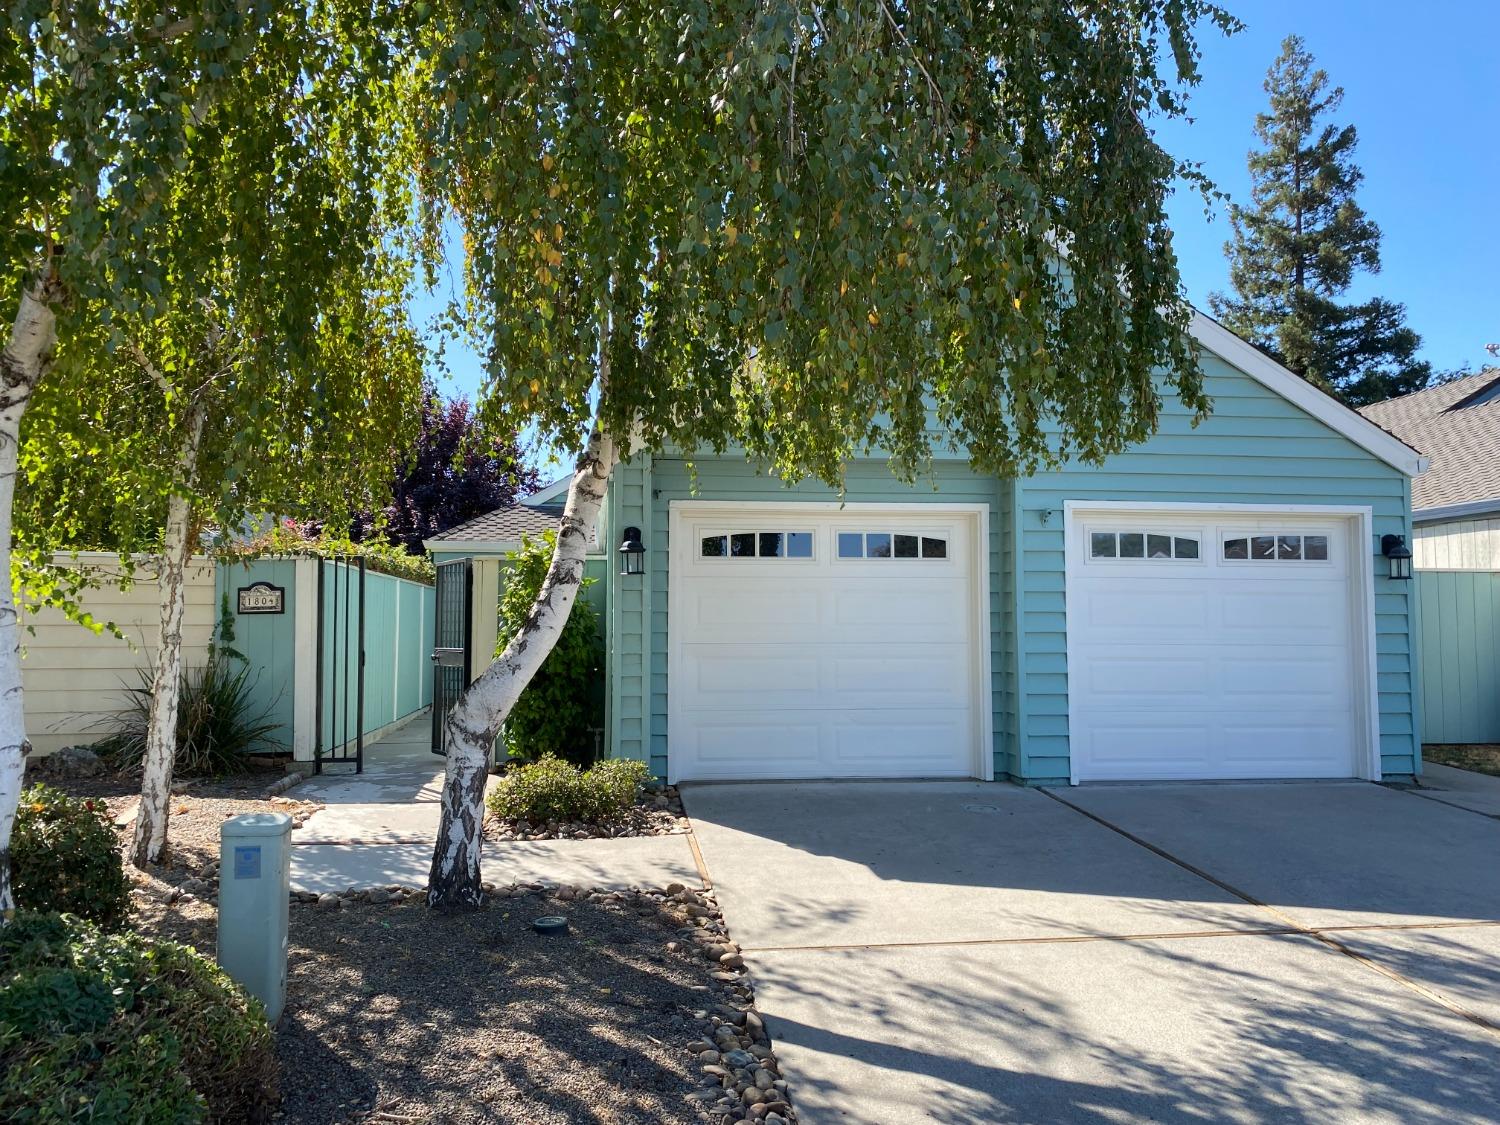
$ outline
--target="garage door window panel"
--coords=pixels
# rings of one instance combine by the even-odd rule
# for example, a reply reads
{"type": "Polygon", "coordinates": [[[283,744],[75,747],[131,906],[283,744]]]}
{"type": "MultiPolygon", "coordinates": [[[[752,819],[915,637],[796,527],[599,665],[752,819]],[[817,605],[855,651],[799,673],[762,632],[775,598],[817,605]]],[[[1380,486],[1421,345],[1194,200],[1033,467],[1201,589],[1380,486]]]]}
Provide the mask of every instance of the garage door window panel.
{"type": "Polygon", "coordinates": [[[1227,532],[1222,539],[1221,557],[1226,562],[1258,564],[1279,563],[1330,563],[1329,537],[1327,533],[1311,533],[1278,531],[1273,533],[1227,532]]]}
{"type": "Polygon", "coordinates": [[[812,531],[784,531],[778,530],[717,533],[699,536],[699,557],[705,559],[797,559],[810,560],[814,555],[812,531]]]}
{"type": "Polygon", "coordinates": [[[1090,529],[1088,536],[1091,561],[1123,560],[1132,562],[1197,561],[1200,557],[1200,536],[1191,532],[1159,530],[1137,530],[1107,531],[1090,529]]]}
{"type": "Polygon", "coordinates": [[[836,554],[840,560],[860,559],[943,560],[948,559],[948,540],[946,536],[899,531],[839,531],[836,537],[836,554]]]}

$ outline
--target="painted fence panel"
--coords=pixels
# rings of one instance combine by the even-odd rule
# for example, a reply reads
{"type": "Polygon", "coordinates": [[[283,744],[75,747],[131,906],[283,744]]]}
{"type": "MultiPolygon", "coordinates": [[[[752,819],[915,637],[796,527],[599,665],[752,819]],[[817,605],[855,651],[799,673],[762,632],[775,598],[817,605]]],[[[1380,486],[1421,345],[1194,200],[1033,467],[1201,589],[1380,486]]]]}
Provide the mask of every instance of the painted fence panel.
{"type": "Polygon", "coordinates": [[[219,565],[218,572],[219,600],[227,599],[233,625],[232,648],[242,654],[250,667],[249,684],[255,708],[277,724],[273,738],[282,748],[293,748],[296,727],[297,629],[298,615],[296,579],[298,561],[290,559],[257,559],[246,562],[219,565]],[[241,612],[239,591],[268,586],[281,592],[281,612],[241,612]]]}
{"type": "Polygon", "coordinates": [[[1415,572],[1415,586],[1420,609],[1419,653],[1422,690],[1422,742],[1437,744],[1474,743],[1500,743],[1500,571],[1420,571],[1415,572]]]}
{"type": "Polygon", "coordinates": [[[361,647],[360,580],[357,567],[322,561],[323,610],[321,628],[322,667],[321,744],[325,749],[345,745],[361,735],[367,736],[429,705],[432,695],[429,661],[433,587],[369,570],[364,576],[363,640],[364,666],[362,710],[358,658],[361,647]]]}
{"type": "MultiPolygon", "coordinates": [[[[113,554],[90,553],[55,560],[61,565],[92,567],[99,571],[101,586],[83,592],[81,606],[101,622],[113,622],[125,638],[93,631],[66,618],[60,611],[44,607],[23,616],[22,667],[26,731],[36,753],[47,754],[65,746],[93,743],[104,735],[103,723],[126,702],[125,690],[140,686],[139,670],[153,666],[160,605],[154,572],[148,563],[137,569],[134,585],[122,591],[114,582],[120,564],[113,554]]],[[[183,629],[184,665],[191,671],[204,665],[216,615],[214,569],[210,560],[200,558],[191,563],[186,574],[186,605],[183,629]]]]}

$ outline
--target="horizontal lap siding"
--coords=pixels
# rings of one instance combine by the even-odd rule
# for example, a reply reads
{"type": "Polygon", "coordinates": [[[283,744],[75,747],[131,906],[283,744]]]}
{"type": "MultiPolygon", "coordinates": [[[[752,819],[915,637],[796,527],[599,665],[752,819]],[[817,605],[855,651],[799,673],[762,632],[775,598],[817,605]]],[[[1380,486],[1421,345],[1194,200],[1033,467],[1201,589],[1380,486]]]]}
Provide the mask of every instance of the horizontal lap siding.
{"type": "MultiPolygon", "coordinates": [[[[154,666],[160,614],[154,564],[147,560],[137,569],[135,585],[123,590],[113,583],[121,568],[115,556],[86,557],[76,562],[68,555],[53,560],[60,566],[92,568],[100,585],[80,593],[79,604],[98,621],[112,623],[125,639],[108,632],[96,632],[67,618],[60,610],[43,607],[23,614],[22,657],[23,695],[26,732],[37,753],[49,753],[68,745],[92,743],[104,736],[109,718],[127,703],[126,690],[141,686],[140,672],[154,666]]],[[[182,643],[183,667],[190,670],[202,667],[206,660],[217,612],[214,565],[209,559],[194,559],[187,571],[182,643]]]]}
{"type": "Polygon", "coordinates": [[[1416,571],[1415,583],[1421,618],[1418,648],[1422,673],[1422,742],[1441,744],[1500,742],[1500,572],[1469,570],[1416,571]]]}
{"type": "Polygon", "coordinates": [[[1382,764],[1387,777],[1410,775],[1417,770],[1415,674],[1412,657],[1412,583],[1390,582],[1377,546],[1381,534],[1410,534],[1408,478],[1216,357],[1204,356],[1207,389],[1214,401],[1214,413],[1195,429],[1176,399],[1165,401],[1159,433],[1148,442],[1097,467],[1073,465],[1020,482],[1017,507],[1019,698],[1022,719],[1019,774],[1032,783],[1066,782],[1069,777],[1068,706],[1063,511],[1066,500],[1142,502],[1343,505],[1371,506],[1375,541],[1366,545],[1376,577],[1376,636],[1382,764]]]}
{"type": "MultiPolygon", "coordinates": [[[[815,482],[786,487],[773,477],[757,474],[753,465],[740,458],[706,458],[696,462],[696,482],[691,480],[686,460],[657,458],[650,478],[652,502],[641,525],[647,547],[646,566],[649,592],[644,613],[649,624],[647,705],[653,771],[665,773],[667,750],[667,665],[669,565],[668,518],[670,502],[677,500],[769,502],[838,501],[839,494],[815,482]]],[[[935,461],[929,474],[910,487],[893,478],[885,461],[863,460],[848,464],[845,502],[983,504],[989,506],[989,626],[991,650],[991,702],[995,772],[1002,777],[1009,771],[1009,745],[1005,738],[1011,706],[1005,690],[1005,668],[1001,656],[1001,635],[1005,626],[999,558],[1008,525],[999,482],[971,471],[965,462],[935,461]]],[[[633,707],[632,675],[627,670],[620,678],[620,708],[633,707]]],[[[627,490],[616,527],[632,524],[634,495],[627,490]]],[[[632,660],[634,639],[626,637],[619,646],[622,662],[632,660]]],[[[635,619],[627,623],[622,615],[621,628],[633,628],[635,619]]]]}
{"type": "Polygon", "coordinates": [[[659,564],[665,566],[665,558],[652,553],[650,490],[653,484],[650,455],[640,454],[615,468],[608,490],[606,523],[612,540],[627,527],[638,527],[648,547],[645,576],[620,576],[618,566],[610,565],[606,575],[609,649],[607,653],[609,755],[648,762],[654,776],[666,776],[664,736],[659,751],[653,749],[649,725],[647,628],[652,570],[659,564]]]}

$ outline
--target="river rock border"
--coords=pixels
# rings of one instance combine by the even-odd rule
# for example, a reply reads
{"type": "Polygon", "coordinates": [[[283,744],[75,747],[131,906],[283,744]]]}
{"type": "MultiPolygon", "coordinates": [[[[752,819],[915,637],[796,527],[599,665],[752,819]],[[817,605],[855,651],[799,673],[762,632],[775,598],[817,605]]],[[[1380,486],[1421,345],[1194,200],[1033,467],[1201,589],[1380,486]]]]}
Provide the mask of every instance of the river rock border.
{"type": "MultiPolygon", "coordinates": [[[[502,886],[484,882],[484,892],[499,900],[535,896],[560,904],[588,900],[612,904],[675,923],[675,936],[664,943],[668,952],[695,953],[711,966],[708,975],[719,995],[692,1013],[702,1033],[682,1047],[698,1068],[698,1087],[684,1096],[702,1121],[718,1125],[795,1125],[798,1119],[767,1028],[755,1005],[753,986],[738,945],[731,939],[713,893],[676,883],[663,888],[604,889],[545,883],[518,883],[502,886]]],[[[341,893],[292,891],[292,904],[323,910],[338,910],[354,904],[395,904],[425,897],[426,889],[392,884],[370,888],[349,888],[341,893]]]]}

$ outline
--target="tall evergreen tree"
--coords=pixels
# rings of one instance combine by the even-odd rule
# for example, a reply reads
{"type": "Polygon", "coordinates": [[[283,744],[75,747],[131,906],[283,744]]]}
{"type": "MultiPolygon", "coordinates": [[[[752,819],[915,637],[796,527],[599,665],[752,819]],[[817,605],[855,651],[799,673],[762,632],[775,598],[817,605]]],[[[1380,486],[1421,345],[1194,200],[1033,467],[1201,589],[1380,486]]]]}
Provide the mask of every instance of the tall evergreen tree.
{"type": "Polygon", "coordinates": [[[1380,229],[1357,204],[1354,193],[1364,176],[1353,160],[1357,139],[1355,127],[1330,121],[1342,103],[1343,88],[1332,86],[1299,37],[1289,35],[1266,78],[1271,111],[1256,115],[1256,134],[1264,147],[1249,154],[1253,206],[1231,208],[1233,239],[1225,247],[1231,263],[1232,295],[1213,294],[1210,307],[1225,325],[1272,354],[1298,374],[1356,407],[1423,388],[1433,378],[1429,364],[1415,357],[1421,338],[1405,324],[1405,306],[1383,298],[1347,303],[1340,301],[1359,271],[1379,272],[1380,229]]]}

